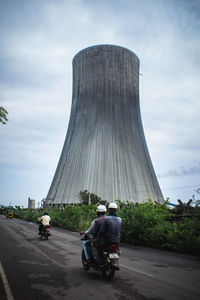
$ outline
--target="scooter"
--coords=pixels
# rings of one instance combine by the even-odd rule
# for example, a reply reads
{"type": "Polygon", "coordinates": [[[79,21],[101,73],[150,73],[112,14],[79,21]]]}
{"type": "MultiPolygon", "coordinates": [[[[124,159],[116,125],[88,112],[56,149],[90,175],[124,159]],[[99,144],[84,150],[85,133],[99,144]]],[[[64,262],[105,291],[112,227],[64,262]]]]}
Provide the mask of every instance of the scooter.
{"type": "MultiPolygon", "coordinates": [[[[96,247],[94,252],[94,246],[91,246],[91,250],[93,247],[93,255],[92,259],[87,260],[85,256],[84,246],[82,252],[82,257],[81,257],[84,270],[87,271],[92,268],[94,270],[102,273],[104,279],[109,280],[113,279],[115,275],[115,271],[119,271],[119,257],[121,253],[118,244],[111,244],[106,248],[99,250],[98,251],[96,247]],[[95,251],[97,251],[97,255],[95,255],[95,251]]],[[[80,240],[92,240],[91,236],[89,236],[89,238],[86,234],[83,239],[80,240]]]]}
{"type": "Polygon", "coordinates": [[[49,239],[47,238],[51,235],[50,230],[51,226],[49,225],[45,225],[47,226],[43,226],[42,230],[41,228],[39,232],[40,238],[41,240],[43,236],[47,241],[49,239]]]}

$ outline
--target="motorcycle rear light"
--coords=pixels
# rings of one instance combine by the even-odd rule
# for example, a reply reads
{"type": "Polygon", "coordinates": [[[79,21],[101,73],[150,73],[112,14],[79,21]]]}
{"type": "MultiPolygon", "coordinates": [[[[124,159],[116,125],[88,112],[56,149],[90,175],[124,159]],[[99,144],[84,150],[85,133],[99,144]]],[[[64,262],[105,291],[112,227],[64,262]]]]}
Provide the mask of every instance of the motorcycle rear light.
{"type": "Polygon", "coordinates": [[[46,225],[46,229],[49,230],[50,228],[49,224],[47,227],[46,225]]]}
{"type": "Polygon", "coordinates": [[[109,249],[111,252],[117,251],[118,247],[118,245],[111,245],[110,244],[109,249]]]}

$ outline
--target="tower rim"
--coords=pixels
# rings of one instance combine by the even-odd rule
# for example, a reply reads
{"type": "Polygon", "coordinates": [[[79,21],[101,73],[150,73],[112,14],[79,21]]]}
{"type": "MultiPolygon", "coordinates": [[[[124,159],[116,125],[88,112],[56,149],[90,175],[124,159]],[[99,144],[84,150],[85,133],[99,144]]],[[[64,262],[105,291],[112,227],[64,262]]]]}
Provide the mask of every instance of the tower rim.
{"type": "Polygon", "coordinates": [[[77,52],[73,58],[72,62],[72,64],[74,60],[81,54],[88,51],[88,50],[92,50],[96,48],[100,48],[102,47],[107,48],[112,47],[110,48],[122,49],[126,51],[135,56],[138,60],[138,62],[140,62],[139,57],[131,50],[125,47],[117,45],[111,44],[98,44],[94,45],[86,47],[78,52],[78,54],[77,52]]]}

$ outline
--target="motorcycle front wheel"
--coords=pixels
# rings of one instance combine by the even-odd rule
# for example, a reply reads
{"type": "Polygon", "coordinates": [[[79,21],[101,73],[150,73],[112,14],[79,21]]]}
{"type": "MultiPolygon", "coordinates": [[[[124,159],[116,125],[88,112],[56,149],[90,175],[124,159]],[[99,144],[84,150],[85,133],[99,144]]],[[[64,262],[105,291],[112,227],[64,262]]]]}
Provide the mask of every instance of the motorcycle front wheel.
{"type": "Polygon", "coordinates": [[[82,264],[85,271],[89,270],[90,268],[88,261],[86,259],[85,254],[83,249],[82,252],[82,256],[81,254],[82,264]]]}

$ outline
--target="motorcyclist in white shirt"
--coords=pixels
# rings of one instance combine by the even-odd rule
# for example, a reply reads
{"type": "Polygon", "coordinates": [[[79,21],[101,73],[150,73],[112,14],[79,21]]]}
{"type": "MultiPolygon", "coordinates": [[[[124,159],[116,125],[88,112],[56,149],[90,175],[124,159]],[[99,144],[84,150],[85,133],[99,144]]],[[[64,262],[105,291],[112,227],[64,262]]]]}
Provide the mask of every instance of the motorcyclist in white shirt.
{"type": "Polygon", "coordinates": [[[38,222],[40,222],[39,229],[39,235],[42,230],[43,230],[44,226],[50,225],[51,218],[50,217],[46,211],[43,216],[39,218],[38,217],[38,222]]]}

